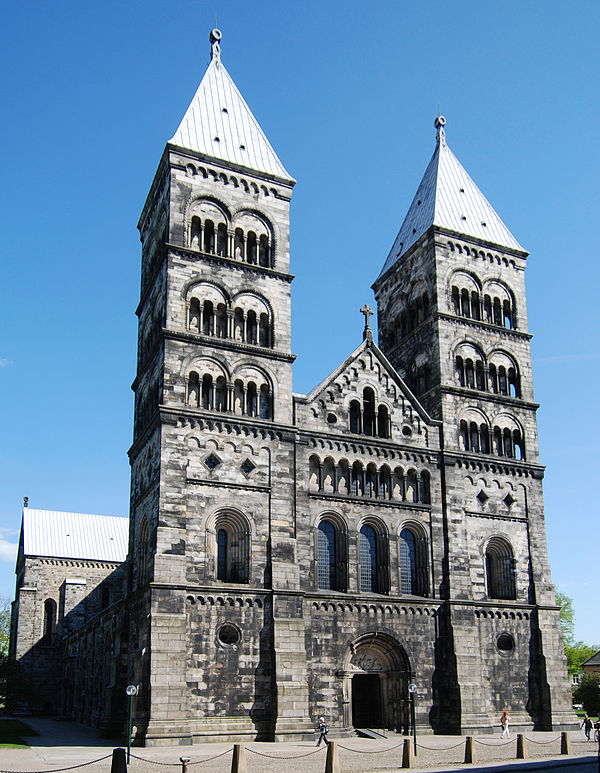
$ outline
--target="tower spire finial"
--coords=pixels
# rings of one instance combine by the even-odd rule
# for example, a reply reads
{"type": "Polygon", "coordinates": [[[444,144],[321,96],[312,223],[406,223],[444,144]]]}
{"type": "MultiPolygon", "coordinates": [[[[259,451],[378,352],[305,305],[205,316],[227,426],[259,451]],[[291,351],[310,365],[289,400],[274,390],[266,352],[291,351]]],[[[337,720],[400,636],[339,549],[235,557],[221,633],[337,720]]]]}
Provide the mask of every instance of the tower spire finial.
{"type": "Polygon", "coordinates": [[[220,41],[222,37],[222,33],[219,29],[215,27],[211,32],[209,37],[211,44],[211,60],[216,60],[217,63],[220,62],[220,41]]]}
{"type": "Polygon", "coordinates": [[[445,131],[444,127],[446,123],[446,120],[444,116],[438,114],[434,122],[437,132],[437,140],[438,144],[445,144],[445,131]]]}
{"type": "Polygon", "coordinates": [[[373,341],[373,336],[372,331],[370,325],[369,317],[374,313],[370,308],[368,304],[366,304],[359,310],[365,317],[365,327],[363,333],[363,340],[373,341]]]}

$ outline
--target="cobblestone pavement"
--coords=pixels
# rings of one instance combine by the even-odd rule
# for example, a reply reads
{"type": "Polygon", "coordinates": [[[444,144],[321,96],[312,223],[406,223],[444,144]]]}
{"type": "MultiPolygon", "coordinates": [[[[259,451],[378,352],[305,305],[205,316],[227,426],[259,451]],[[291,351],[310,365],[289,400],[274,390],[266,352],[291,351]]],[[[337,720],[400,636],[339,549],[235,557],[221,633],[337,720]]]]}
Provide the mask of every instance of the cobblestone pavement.
{"type": "MultiPolygon", "coordinates": [[[[22,750],[0,749],[0,771],[46,772],[76,766],[79,773],[109,773],[114,742],[98,739],[94,732],[76,725],[45,719],[26,719],[39,732],[39,736],[30,738],[31,748],[22,750]]],[[[181,773],[180,757],[189,757],[188,773],[231,773],[232,746],[230,742],[200,745],[142,748],[131,748],[132,757],[129,769],[130,773],[181,773]]],[[[245,743],[247,771],[253,773],[324,773],[327,753],[325,747],[318,748],[311,742],[290,742],[273,744],[245,743]]],[[[386,739],[374,741],[355,737],[336,740],[341,770],[348,773],[375,773],[401,770],[403,737],[392,735],[386,739]]],[[[464,764],[465,738],[456,736],[424,736],[418,739],[418,754],[413,760],[413,769],[430,771],[457,768],[464,764]]],[[[593,742],[589,742],[578,732],[570,735],[571,757],[560,756],[560,733],[525,733],[527,760],[573,759],[579,757],[596,755],[599,747],[593,742]]],[[[484,735],[475,738],[476,765],[509,763],[516,760],[516,736],[507,741],[495,735],[484,735]]]]}

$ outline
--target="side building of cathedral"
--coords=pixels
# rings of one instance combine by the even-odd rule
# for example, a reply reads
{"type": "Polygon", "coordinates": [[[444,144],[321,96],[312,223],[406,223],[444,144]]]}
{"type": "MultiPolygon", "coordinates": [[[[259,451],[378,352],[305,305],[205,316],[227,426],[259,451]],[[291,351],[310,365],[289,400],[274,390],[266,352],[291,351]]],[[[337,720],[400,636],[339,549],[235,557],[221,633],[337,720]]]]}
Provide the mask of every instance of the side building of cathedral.
{"type": "Polygon", "coordinates": [[[142,267],[134,427],[128,556],[123,566],[126,592],[59,642],[66,695],[61,708],[68,717],[112,731],[123,728],[125,685],[138,684],[134,713],[136,739],[149,744],[211,740],[313,738],[316,718],[323,713],[339,735],[364,727],[407,732],[410,724],[409,682],[417,684],[416,720],[420,730],[442,733],[487,732],[509,708],[514,726],[542,730],[575,727],[556,603],[548,563],[524,279],[527,255],[447,146],[443,118],[438,116],[436,148],[383,269],[374,284],[380,344],[374,342],[366,305],[363,341],[349,357],[307,396],[292,392],[289,207],[295,181],[284,168],[220,60],[220,32],[213,29],[211,63],[177,131],[166,146],[140,218],[142,267]]]}

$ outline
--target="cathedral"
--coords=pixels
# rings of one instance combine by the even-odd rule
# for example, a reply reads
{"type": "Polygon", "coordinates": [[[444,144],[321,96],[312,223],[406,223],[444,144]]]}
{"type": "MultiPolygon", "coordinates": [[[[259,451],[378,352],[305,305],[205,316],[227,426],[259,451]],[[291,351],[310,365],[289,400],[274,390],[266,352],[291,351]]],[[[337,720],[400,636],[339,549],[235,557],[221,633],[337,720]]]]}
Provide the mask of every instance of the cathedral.
{"type": "MultiPolygon", "coordinates": [[[[211,32],[211,62],[174,136],[167,143],[138,223],[142,246],[135,404],[129,526],[120,553],[109,550],[119,538],[111,521],[73,557],[66,538],[51,552],[30,537],[43,517],[47,536],[64,527],[59,514],[24,513],[10,651],[26,668],[53,670],[52,712],[112,732],[123,730],[127,710],[126,685],[136,684],[133,712],[135,741],[149,745],[226,740],[313,740],[316,718],[323,714],[338,737],[362,727],[408,733],[412,723],[409,684],[416,684],[416,722],[420,733],[490,732],[503,709],[510,709],[513,726],[527,731],[575,728],[556,602],[547,555],[542,491],[525,290],[526,253],[447,145],[444,116],[437,116],[435,149],[393,245],[373,283],[379,332],[376,344],[366,304],[362,342],[309,395],[292,392],[289,217],[294,181],[277,156],[221,60],[220,30],[211,32]]],[[[79,529],[74,516],[67,537],[79,529]]]]}

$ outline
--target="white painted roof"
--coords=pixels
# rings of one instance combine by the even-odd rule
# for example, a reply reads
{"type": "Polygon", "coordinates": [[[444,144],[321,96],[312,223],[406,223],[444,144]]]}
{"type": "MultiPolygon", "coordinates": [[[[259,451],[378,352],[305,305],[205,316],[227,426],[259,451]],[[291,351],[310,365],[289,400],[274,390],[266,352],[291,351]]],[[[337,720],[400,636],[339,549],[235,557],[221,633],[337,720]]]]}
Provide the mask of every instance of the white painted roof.
{"type": "Polygon", "coordinates": [[[436,148],[380,275],[384,273],[433,225],[512,249],[526,252],[508,229],[456,157],[447,145],[443,127],[445,120],[441,115],[436,121],[438,132],[436,148]]]}
{"type": "Polygon", "coordinates": [[[211,62],[176,132],[169,143],[225,161],[287,180],[294,181],[283,166],[255,118],[220,59],[219,41],[221,36],[217,29],[211,33],[212,47],[211,62]],[[218,32],[218,39],[214,41],[212,36],[218,32]]]}
{"type": "Polygon", "coordinates": [[[37,556],[122,562],[126,558],[128,546],[129,519],[120,517],[42,510],[27,507],[23,509],[23,521],[22,526],[24,553],[27,556],[37,556]]]}

